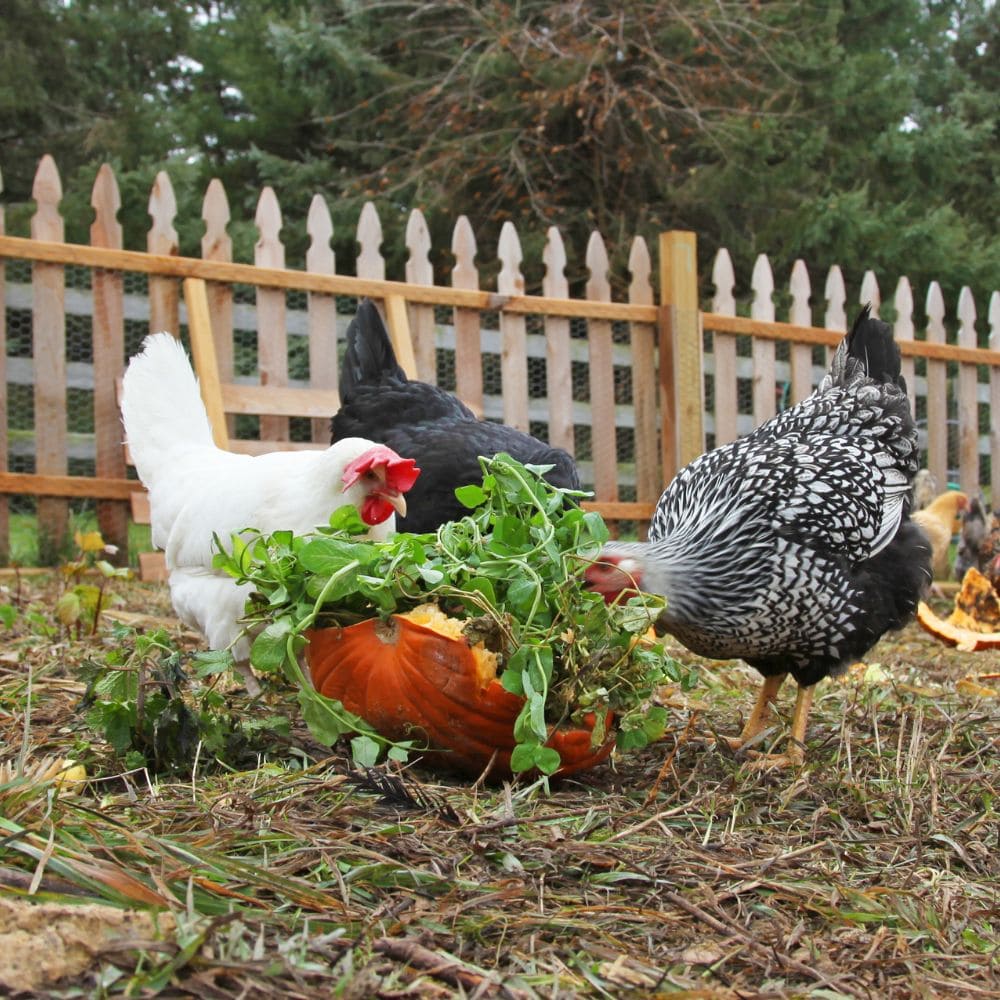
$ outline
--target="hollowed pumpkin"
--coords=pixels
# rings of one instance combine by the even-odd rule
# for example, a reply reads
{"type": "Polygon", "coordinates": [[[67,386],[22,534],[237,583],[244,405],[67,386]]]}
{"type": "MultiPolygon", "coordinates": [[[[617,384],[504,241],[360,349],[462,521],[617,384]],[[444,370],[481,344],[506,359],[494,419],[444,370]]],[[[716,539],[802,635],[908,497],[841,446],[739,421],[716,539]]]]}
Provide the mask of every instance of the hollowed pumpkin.
{"type": "MultiPolygon", "coordinates": [[[[492,775],[510,775],[510,757],[514,747],[513,724],[525,700],[505,690],[495,676],[495,667],[463,638],[452,638],[398,614],[385,623],[373,618],[348,627],[307,631],[306,656],[315,688],[325,696],[338,700],[350,711],[364,718],[378,733],[392,740],[414,739],[432,749],[424,758],[437,764],[478,775],[496,753],[492,775]]],[[[587,717],[584,727],[554,727],[546,744],[559,752],[562,763],[557,775],[566,775],[595,766],[609,755],[615,743],[610,731],[612,716],[609,712],[605,722],[610,736],[597,747],[591,745],[594,716],[587,717]]]]}

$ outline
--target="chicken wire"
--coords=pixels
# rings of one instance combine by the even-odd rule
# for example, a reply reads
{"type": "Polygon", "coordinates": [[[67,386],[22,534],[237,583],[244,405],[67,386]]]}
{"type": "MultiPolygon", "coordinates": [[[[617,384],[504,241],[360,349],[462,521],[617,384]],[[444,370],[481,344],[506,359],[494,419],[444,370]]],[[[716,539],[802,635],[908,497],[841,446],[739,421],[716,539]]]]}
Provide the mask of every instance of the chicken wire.
{"type": "MultiPolygon", "coordinates": [[[[10,472],[31,473],[36,472],[34,373],[36,365],[45,364],[45,358],[34,358],[31,273],[33,268],[29,261],[6,261],[5,299],[6,303],[6,410],[8,433],[7,463],[10,472]]],[[[93,364],[93,327],[92,268],[67,266],[64,270],[65,290],[65,325],[67,474],[85,476],[95,475],[93,364]]],[[[148,282],[145,274],[127,272],[124,276],[125,307],[123,361],[137,350],[148,329],[148,282]]],[[[12,513],[35,513],[37,498],[15,494],[9,498],[12,513]]],[[[93,501],[75,497],[69,504],[74,513],[93,508],[93,501]]]]}
{"type": "MultiPolygon", "coordinates": [[[[635,500],[635,431],[631,423],[632,379],[628,356],[629,326],[619,321],[613,324],[615,403],[619,413],[614,455],[595,455],[588,413],[590,390],[586,358],[587,320],[574,317],[570,322],[575,453],[586,489],[592,487],[594,463],[613,462],[617,468],[619,500],[635,500]]],[[[35,472],[33,366],[44,361],[33,358],[31,262],[8,259],[5,279],[7,376],[8,470],[28,473],[35,472]]],[[[69,266],[65,267],[68,469],[70,475],[95,474],[93,384],[92,269],[69,266]]],[[[256,286],[233,284],[234,375],[237,381],[258,382],[256,286]]],[[[544,321],[541,316],[527,316],[529,432],[548,441],[547,392],[544,321]]],[[[484,418],[500,421],[503,413],[499,313],[481,313],[484,418]]],[[[293,290],[286,293],[289,380],[292,385],[309,384],[307,292],[293,290]]],[[[139,347],[149,328],[148,277],[142,273],[126,272],[124,278],[124,363],[139,347]]],[[[436,378],[439,385],[453,391],[456,385],[454,315],[449,307],[435,307],[436,378]]],[[[740,434],[753,428],[753,379],[750,337],[737,337],[737,408],[740,434]]],[[[715,445],[713,418],[715,399],[711,333],[705,332],[704,378],[706,446],[715,445]]],[[[789,405],[788,344],[776,344],[776,409],[789,405]]],[[[339,357],[344,357],[346,327],[356,311],[357,299],[338,295],[336,330],[339,357]]],[[[956,470],[959,438],[954,391],[949,391],[948,436],[949,469],[956,470]]],[[[919,393],[926,362],[917,359],[918,390],[916,416],[924,438],[927,421],[926,398],[919,393]]],[[[236,419],[235,434],[242,439],[259,436],[259,418],[241,415],[236,419]]],[[[310,440],[313,426],[307,418],[292,418],[289,437],[294,441],[310,440]]],[[[31,513],[36,507],[31,496],[10,497],[12,511],[31,513]]],[[[814,382],[826,367],[826,350],[818,348],[813,351],[814,382]]],[[[991,425],[988,405],[980,408],[980,431],[987,434],[991,425]]],[[[989,455],[981,457],[982,477],[989,481],[989,455]]],[[[85,499],[70,502],[76,511],[93,505],[85,499]]],[[[953,386],[957,365],[949,364],[949,386],[953,386]]]]}

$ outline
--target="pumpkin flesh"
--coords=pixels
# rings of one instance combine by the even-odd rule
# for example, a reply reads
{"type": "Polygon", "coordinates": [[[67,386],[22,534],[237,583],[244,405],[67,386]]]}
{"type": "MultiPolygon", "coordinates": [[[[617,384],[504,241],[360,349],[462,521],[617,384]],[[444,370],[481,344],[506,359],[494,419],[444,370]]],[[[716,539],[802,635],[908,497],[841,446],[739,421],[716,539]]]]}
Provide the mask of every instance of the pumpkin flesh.
{"type": "MultiPolygon", "coordinates": [[[[505,690],[495,676],[495,667],[463,638],[452,638],[402,615],[393,615],[386,623],[373,618],[345,628],[318,629],[307,632],[306,656],[314,685],[321,694],[339,701],[350,711],[364,718],[378,733],[394,741],[415,740],[436,752],[430,755],[434,762],[478,775],[496,754],[493,774],[510,775],[510,757],[515,745],[513,726],[525,700],[505,690]]],[[[559,752],[563,764],[556,773],[563,776],[593,766],[609,755],[615,743],[611,735],[598,747],[591,746],[593,718],[587,726],[554,728],[546,744],[559,752]]],[[[606,728],[610,730],[611,714],[607,713],[606,728]]]]}

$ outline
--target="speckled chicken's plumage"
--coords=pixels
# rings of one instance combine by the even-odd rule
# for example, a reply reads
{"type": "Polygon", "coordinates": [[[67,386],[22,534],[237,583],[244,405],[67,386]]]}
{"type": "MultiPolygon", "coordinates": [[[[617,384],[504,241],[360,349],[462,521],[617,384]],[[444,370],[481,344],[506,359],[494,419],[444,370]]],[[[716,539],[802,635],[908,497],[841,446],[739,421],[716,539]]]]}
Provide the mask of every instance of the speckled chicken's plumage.
{"type": "Polygon", "coordinates": [[[611,545],[607,551],[631,555],[641,567],[642,587],[668,598],[661,624],[694,652],[714,658],[741,657],[766,674],[791,672],[801,684],[811,684],[864,654],[885,631],[901,626],[912,615],[928,572],[929,550],[921,532],[908,519],[909,495],[917,468],[916,430],[899,367],[899,354],[887,325],[868,317],[866,309],[836,353],[830,371],[814,394],[757,428],[752,434],[699,457],[679,473],[660,499],[649,529],[649,543],[611,545]]]}

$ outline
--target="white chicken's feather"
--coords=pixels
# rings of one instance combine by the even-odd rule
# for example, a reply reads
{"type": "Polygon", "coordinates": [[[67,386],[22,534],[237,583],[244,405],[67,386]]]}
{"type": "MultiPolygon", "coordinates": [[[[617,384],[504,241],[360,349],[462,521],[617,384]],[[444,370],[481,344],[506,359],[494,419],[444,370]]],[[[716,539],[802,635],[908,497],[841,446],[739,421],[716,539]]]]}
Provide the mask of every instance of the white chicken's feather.
{"type": "MultiPolygon", "coordinates": [[[[123,380],[122,413],[126,437],[139,477],[149,491],[153,544],[165,550],[173,606],[181,620],[203,632],[213,648],[226,648],[241,632],[238,624],[249,588],[238,586],[231,578],[212,569],[215,534],[227,545],[232,535],[251,527],[267,534],[281,529],[303,533],[326,523],[334,509],[350,503],[360,506],[367,489],[361,481],[345,489],[341,478],[348,464],[375,446],[361,437],[345,439],[322,451],[286,451],[253,456],[236,454],[216,448],[196,378],[182,346],[169,332],[146,337],[142,352],[131,360],[123,380]]],[[[395,518],[391,517],[369,530],[369,537],[382,540],[394,530],[395,518]]],[[[242,638],[233,649],[237,659],[245,659],[249,648],[242,638]]]]}

